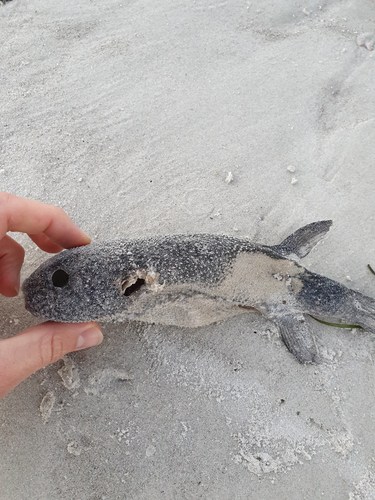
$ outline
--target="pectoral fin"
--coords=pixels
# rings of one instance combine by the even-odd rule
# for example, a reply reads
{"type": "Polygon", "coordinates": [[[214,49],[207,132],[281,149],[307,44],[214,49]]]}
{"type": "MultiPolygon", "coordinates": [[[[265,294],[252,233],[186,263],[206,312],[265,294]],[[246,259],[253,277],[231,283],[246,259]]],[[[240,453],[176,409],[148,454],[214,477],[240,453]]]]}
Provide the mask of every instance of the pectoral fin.
{"type": "Polygon", "coordinates": [[[283,341],[290,352],[297,358],[300,363],[314,363],[318,361],[318,355],[313,335],[306,319],[304,315],[299,313],[293,314],[289,314],[291,313],[271,318],[278,325],[283,341]]]}
{"type": "Polygon", "coordinates": [[[299,229],[289,236],[278,245],[272,247],[275,251],[284,257],[290,258],[297,257],[301,258],[305,257],[324,236],[329,230],[332,224],[332,220],[327,220],[325,221],[320,221],[309,224],[299,229]]]}

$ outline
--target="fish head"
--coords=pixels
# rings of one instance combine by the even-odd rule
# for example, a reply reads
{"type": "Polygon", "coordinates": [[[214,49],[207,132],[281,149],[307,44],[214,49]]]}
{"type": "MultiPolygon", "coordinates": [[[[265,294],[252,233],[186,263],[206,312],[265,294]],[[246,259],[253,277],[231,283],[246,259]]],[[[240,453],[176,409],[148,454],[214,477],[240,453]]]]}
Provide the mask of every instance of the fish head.
{"type": "MultiPolygon", "coordinates": [[[[95,248],[93,244],[88,246],[66,250],[46,261],[33,272],[24,282],[22,287],[24,295],[26,309],[34,315],[44,319],[62,322],[78,322],[89,321],[112,315],[119,309],[124,307],[124,297],[121,285],[121,281],[116,274],[116,261],[109,265],[107,260],[95,248]]],[[[126,268],[126,263],[122,262],[122,266],[126,268]]]]}

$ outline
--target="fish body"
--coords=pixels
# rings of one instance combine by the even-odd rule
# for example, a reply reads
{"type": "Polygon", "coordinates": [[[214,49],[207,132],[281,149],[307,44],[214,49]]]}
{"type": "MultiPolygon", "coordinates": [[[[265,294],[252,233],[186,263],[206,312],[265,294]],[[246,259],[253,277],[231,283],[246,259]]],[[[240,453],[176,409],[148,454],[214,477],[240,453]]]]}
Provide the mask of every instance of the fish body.
{"type": "Polygon", "coordinates": [[[317,352],[307,315],[331,321],[357,324],[375,332],[375,301],[328,278],[311,272],[295,261],[305,256],[331,227],[331,221],[320,221],[301,228],[276,246],[257,245],[247,240],[228,236],[204,234],[188,235],[176,235],[98,243],[65,251],[44,262],[23,284],[26,308],[36,316],[60,322],[76,322],[96,320],[135,320],[182,327],[198,327],[221,321],[233,316],[258,311],[278,325],[285,344],[298,360],[305,363],[317,361],[317,352]]]}

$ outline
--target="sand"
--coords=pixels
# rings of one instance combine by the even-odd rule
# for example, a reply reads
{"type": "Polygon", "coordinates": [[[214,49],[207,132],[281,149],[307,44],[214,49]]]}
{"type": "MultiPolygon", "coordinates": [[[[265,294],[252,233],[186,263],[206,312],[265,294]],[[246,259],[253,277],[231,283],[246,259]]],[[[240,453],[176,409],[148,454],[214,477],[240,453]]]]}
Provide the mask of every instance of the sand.
{"type": "MultiPolygon", "coordinates": [[[[375,297],[375,281],[366,264],[375,265],[374,221],[375,67],[374,35],[375,7],[372,0],[252,2],[241,0],[90,1],[14,0],[0,6],[0,186],[4,190],[60,205],[97,240],[155,234],[207,232],[248,237],[259,243],[274,244],[305,223],[332,217],[334,224],[326,240],[302,261],[305,266],[375,297]]],[[[374,335],[313,324],[323,362],[317,366],[300,366],[282,344],[273,324],[255,315],[243,316],[195,330],[130,323],[103,326],[106,338],[102,346],[70,356],[33,376],[0,403],[0,499],[7,499],[230,499],[375,499],[374,335]]],[[[7,337],[34,323],[20,299],[1,299],[1,337],[7,337]]],[[[21,236],[27,250],[24,277],[47,257],[21,236]]]]}

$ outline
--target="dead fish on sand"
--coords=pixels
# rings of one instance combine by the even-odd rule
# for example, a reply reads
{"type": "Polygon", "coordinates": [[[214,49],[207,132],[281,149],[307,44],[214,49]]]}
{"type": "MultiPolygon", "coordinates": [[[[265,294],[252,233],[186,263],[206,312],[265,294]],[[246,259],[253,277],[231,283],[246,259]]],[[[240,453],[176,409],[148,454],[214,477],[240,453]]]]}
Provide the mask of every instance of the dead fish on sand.
{"type": "Polygon", "coordinates": [[[284,343],[300,362],[307,363],[317,361],[317,351],[306,315],[336,323],[354,323],[375,333],[375,300],[326,277],[312,273],[294,260],[306,256],[328,231],[333,221],[321,221],[312,223],[298,230],[276,246],[257,245],[247,240],[227,236],[202,234],[190,235],[176,235],[99,243],[64,251],[43,263],[23,284],[26,308],[36,316],[60,322],[77,322],[95,320],[135,320],[182,327],[198,327],[224,320],[229,317],[250,312],[259,312],[274,322],[279,328],[284,343]]]}

